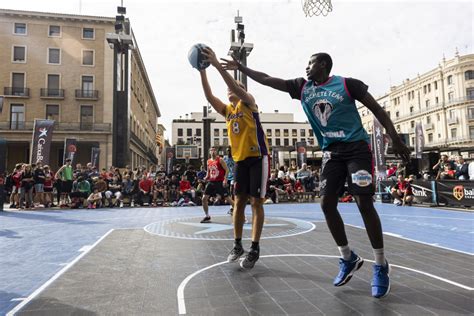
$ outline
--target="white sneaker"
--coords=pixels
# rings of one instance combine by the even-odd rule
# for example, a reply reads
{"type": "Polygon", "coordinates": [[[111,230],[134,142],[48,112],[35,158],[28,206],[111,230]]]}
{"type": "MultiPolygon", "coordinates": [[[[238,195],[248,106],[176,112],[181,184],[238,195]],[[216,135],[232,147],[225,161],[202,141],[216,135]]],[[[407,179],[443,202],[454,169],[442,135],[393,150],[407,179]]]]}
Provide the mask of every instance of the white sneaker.
{"type": "Polygon", "coordinates": [[[396,205],[402,204],[401,200],[397,199],[394,199],[394,200],[393,204],[396,205]]]}
{"type": "Polygon", "coordinates": [[[123,202],[120,202],[120,203],[119,207],[122,208],[123,208],[123,202]]]}
{"type": "Polygon", "coordinates": [[[134,203],[133,200],[130,204],[131,207],[134,207],[134,203]]]}

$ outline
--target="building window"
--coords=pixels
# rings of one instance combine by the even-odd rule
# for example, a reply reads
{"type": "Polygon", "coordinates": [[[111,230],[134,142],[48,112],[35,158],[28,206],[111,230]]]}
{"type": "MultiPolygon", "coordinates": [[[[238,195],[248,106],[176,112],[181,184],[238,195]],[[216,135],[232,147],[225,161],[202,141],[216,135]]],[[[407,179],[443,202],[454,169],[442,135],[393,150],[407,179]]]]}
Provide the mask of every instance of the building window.
{"type": "Polygon", "coordinates": [[[440,121],[440,114],[438,112],[437,117],[437,121],[440,121]]]}
{"type": "Polygon", "coordinates": [[[423,93],[426,94],[427,92],[427,87],[425,84],[423,87],[423,93]]]}
{"type": "Polygon", "coordinates": [[[470,107],[466,110],[468,110],[468,118],[470,119],[474,119],[474,107],[470,107]]]}
{"type": "Polygon", "coordinates": [[[279,138],[277,138],[276,141],[276,146],[280,146],[281,144],[281,142],[279,138]]]}
{"type": "Polygon", "coordinates": [[[414,111],[414,107],[412,106],[411,105],[409,111],[410,109],[410,113],[412,113],[414,111]]]}
{"type": "Polygon", "coordinates": [[[456,109],[450,109],[449,112],[449,118],[452,119],[456,118],[456,109]]]}
{"type": "Polygon", "coordinates": [[[226,137],[228,136],[228,130],[227,129],[223,129],[222,132],[223,132],[223,136],[226,137]]]}
{"type": "Polygon", "coordinates": [[[305,129],[301,129],[300,132],[301,136],[300,134],[301,137],[306,137],[306,130],[305,129]]]}
{"type": "Polygon", "coordinates": [[[430,100],[428,99],[429,100],[425,100],[425,106],[428,107],[430,106],[430,100]]]}
{"type": "Polygon", "coordinates": [[[469,70],[465,72],[465,80],[470,80],[474,79],[474,72],[473,70],[469,70]]]}
{"type": "Polygon", "coordinates": [[[286,138],[284,140],[284,146],[289,146],[289,140],[290,139],[286,138]]]}
{"type": "Polygon", "coordinates": [[[214,146],[219,146],[219,139],[218,138],[214,138],[214,146]]]}
{"type": "Polygon", "coordinates": [[[223,144],[224,146],[228,146],[229,145],[228,140],[228,138],[224,138],[223,140],[223,144]]]}
{"type": "Polygon", "coordinates": [[[439,98],[437,97],[435,97],[435,101],[436,105],[439,104],[439,98]]]}
{"type": "Polygon", "coordinates": [[[272,139],[270,138],[268,138],[268,142],[269,146],[272,146],[272,139]]]}
{"type": "Polygon", "coordinates": [[[61,35],[61,27],[57,25],[50,25],[48,35],[51,37],[60,37],[61,35]]]}
{"type": "Polygon", "coordinates": [[[25,74],[23,73],[12,73],[12,94],[15,95],[23,95],[25,92],[25,74]]]}
{"type": "Polygon", "coordinates": [[[177,136],[181,136],[182,138],[183,134],[183,129],[179,128],[178,130],[177,128],[177,136]]]}
{"type": "Polygon", "coordinates": [[[13,49],[13,62],[23,63],[26,62],[26,47],[24,46],[14,46],[13,49]]]}
{"type": "Polygon", "coordinates": [[[466,95],[468,100],[474,100],[474,88],[467,88],[466,91],[466,95]]]}
{"type": "Polygon", "coordinates": [[[413,128],[415,127],[415,121],[411,121],[410,123],[410,127],[413,128]]]}
{"type": "Polygon", "coordinates": [[[214,129],[214,137],[219,137],[219,129],[214,129]]]}
{"type": "Polygon", "coordinates": [[[397,110],[396,114],[396,118],[400,117],[399,116],[399,112],[397,110]]]}
{"type": "Polygon", "coordinates": [[[276,137],[280,137],[281,136],[280,133],[280,129],[276,129],[275,131],[275,135],[276,137]]]}
{"type": "Polygon", "coordinates": [[[283,137],[289,137],[289,130],[288,129],[284,129],[283,132],[283,137]]]}
{"type": "Polygon", "coordinates": [[[199,127],[198,130],[197,128],[195,132],[196,134],[195,135],[200,137],[201,135],[201,130],[199,127]]]}
{"type": "Polygon", "coordinates": [[[413,137],[411,137],[411,144],[413,144],[414,146],[415,142],[415,138],[413,137]]]}
{"type": "Polygon", "coordinates": [[[427,88],[428,86],[428,93],[432,92],[431,91],[431,84],[428,84],[427,88]]]}
{"type": "Polygon", "coordinates": [[[453,80],[452,75],[449,75],[447,78],[447,84],[449,85],[453,84],[453,80]]]}
{"type": "Polygon", "coordinates": [[[292,129],[292,137],[297,137],[298,136],[297,133],[297,129],[292,129]]]}
{"type": "Polygon", "coordinates": [[[93,66],[94,64],[94,51],[92,50],[83,50],[82,63],[82,65],[93,66]]]}
{"type": "Polygon", "coordinates": [[[438,139],[442,138],[441,137],[441,134],[439,132],[438,134],[438,139]]]}
{"type": "Polygon", "coordinates": [[[309,129],[309,136],[312,137],[314,136],[314,133],[312,129],[309,129]]]}
{"type": "Polygon", "coordinates": [[[50,96],[60,96],[60,90],[59,92],[60,86],[60,75],[56,74],[48,74],[47,77],[47,87],[48,91],[47,95],[50,96]]]}
{"type": "Polygon", "coordinates": [[[48,104],[47,106],[46,104],[46,119],[53,120],[56,122],[60,121],[59,120],[59,105],[52,105],[48,104]]]}
{"type": "Polygon", "coordinates": [[[452,101],[454,98],[454,92],[449,92],[448,95],[448,101],[452,101]]]}
{"type": "Polygon", "coordinates": [[[474,126],[470,126],[469,129],[469,131],[470,139],[474,139],[474,126]]]}
{"type": "Polygon", "coordinates": [[[434,84],[434,89],[437,90],[438,88],[437,81],[435,81],[434,84]]]}
{"type": "Polygon", "coordinates": [[[452,128],[450,132],[451,132],[451,138],[454,139],[457,137],[457,130],[456,128],[452,128]]]}
{"type": "Polygon", "coordinates": [[[429,116],[427,116],[426,119],[427,124],[431,123],[431,117],[429,116]]]}
{"type": "Polygon", "coordinates": [[[25,126],[25,120],[24,105],[22,104],[11,104],[10,111],[10,128],[13,129],[23,129],[25,126]]]}
{"type": "Polygon", "coordinates": [[[19,35],[26,35],[27,33],[27,27],[26,23],[14,23],[14,34],[19,35]]]}
{"type": "Polygon", "coordinates": [[[49,48],[48,51],[48,64],[60,64],[61,60],[61,52],[59,48],[49,48]]]}
{"type": "Polygon", "coordinates": [[[297,139],[293,138],[292,141],[292,146],[295,146],[297,141],[297,139]]]}
{"type": "Polygon", "coordinates": [[[94,29],[95,28],[83,28],[83,30],[82,35],[83,39],[93,39],[95,38],[94,29]]]}
{"type": "Polygon", "coordinates": [[[267,129],[266,131],[266,135],[269,137],[273,136],[272,135],[272,130],[271,129],[267,129]]]}
{"type": "Polygon", "coordinates": [[[93,106],[91,105],[82,105],[80,109],[80,126],[81,130],[91,130],[93,126],[93,106]]]}
{"type": "Polygon", "coordinates": [[[430,133],[428,135],[428,142],[433,142],[433,135],[434,134],[430,133]]]}
{"type": "Polygon", "coordinates": [[[193,129],[189,128],[187,130],[187,136],[192,136],[192,130],[193,129]]]}
{"type": "Polygon", "coordinates": [[[82,81],[81,85],[82,91],[82,95],[85,97],[93,97],[94,91],[93,93],[94,87],[94,80],[93,76],[82,76],[82,81]]]}

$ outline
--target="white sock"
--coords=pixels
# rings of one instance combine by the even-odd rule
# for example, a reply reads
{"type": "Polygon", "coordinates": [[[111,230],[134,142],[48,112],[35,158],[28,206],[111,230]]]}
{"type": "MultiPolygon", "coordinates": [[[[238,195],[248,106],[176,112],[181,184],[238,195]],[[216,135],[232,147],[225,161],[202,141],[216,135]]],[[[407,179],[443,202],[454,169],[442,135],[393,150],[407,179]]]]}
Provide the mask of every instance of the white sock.
{"type": "Polygon", "coordinates": [[[350,260],[351,256],[351,250],[349,246],[347,245],[343,246],[338,246],[338,248],[342,258],[347,261],[350,260]]]}
{"type": "Polygon", "coordinates": [[[386,259],[384,253],[384,248],[379,248],[381,249],[373,249],[373,251],[375,259],[375,264],[378,265],[386,265],[386,259]]]}

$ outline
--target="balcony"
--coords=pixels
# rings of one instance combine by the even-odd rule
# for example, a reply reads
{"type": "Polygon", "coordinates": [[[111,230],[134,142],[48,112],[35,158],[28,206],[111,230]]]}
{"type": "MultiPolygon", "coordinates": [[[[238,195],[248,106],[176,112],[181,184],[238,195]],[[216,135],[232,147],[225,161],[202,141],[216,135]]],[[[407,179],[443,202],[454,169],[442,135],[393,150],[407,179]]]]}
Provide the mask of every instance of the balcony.
{"type": "Polygon", "coordinates": [[[55,89],[41,88],[40,91],[40,97],[43,99],[64,99],[64,89],[55,89]]]}
{"type": "MultiPolygon", "coordinates": [[[[87,131],[107,133],[111,132],[111,123],[91,123],[69,122],[55,122],[54,127],[54,131],[87,131]]],[[[6,131],[7,130],[22,130],[31,132],[33,128],[34,122],[30,121],[26,122],[18,121],[9,121],[5,122],[0,122],[0,130],[6,131]]]]}
{"type": "Polygon", "coordinates": [[[456,117],[450,117],[452,118],[447,118],[447,122],[449,126],[450,125],[458,124],[458,118],[456,117]]]}
{"type": "Polygon", "coordinates": [[[25,98],[29,98],[30,96],[29,88],[21,87],[4,87],[4,93],[5,97],[25,98]]]}
{"type": "Polygon", "coordinates": [[[424,126],[425,130],[430,130],[434,129],[434,124],[432,123],[426,123],[424,126]]]}
{"type": "Polygon", "coordinates": [[[88,90],[76,89],[75,92],[75,98],[79,100],[98,100],[99,96],[99,91],[97,90],[88,90]]]}

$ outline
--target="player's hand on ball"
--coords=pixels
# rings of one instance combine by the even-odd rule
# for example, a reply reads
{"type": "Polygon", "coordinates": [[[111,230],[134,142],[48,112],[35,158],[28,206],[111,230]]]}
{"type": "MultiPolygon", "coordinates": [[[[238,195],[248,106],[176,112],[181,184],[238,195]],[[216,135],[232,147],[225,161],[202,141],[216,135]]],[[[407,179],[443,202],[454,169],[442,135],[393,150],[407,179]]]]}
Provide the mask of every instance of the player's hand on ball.
{"type": "Polygon", "coordinates": [[[220,65],[220,64],[216,56],[216,55],[212,49],[208,47],[209,48],[203,48],[202,53],[206,58],[206,61],[210,63],[215,67],[221,66],[220,65]]]}
{"type": "Polygon", "coordinates": [[[227,59],[221,58],[221,64],[225,70],[238,70],[239,63],[237,59],[234,55],[232,55],[230,56],[234,59],[233,60],[229,60],[227,59]]]}

